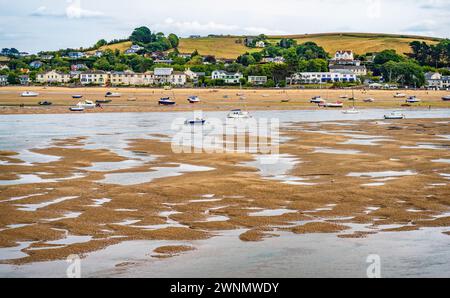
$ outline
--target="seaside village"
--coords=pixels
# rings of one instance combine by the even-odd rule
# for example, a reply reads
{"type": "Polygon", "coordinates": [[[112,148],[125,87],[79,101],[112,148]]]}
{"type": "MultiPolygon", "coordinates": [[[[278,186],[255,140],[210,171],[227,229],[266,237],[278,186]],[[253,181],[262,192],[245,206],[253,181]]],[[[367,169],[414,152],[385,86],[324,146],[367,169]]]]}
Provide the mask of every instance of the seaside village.
{"type": "MultiPolygon", "coordinates": [[[[118,87],[122,86],[143,87],[160,87],[164,86],[181,87],[206,87],[205,79],[217,83],[212,86],[243,86],[278,87],[273,78],[266,76],[245,75],[239,71],[233,72],[226,71],[230,65],[243,64],[239,59],[222,59],[211,56],[204,56],[197,53],[202,65],[209,66],[214,64],[225,69],[217,69],[206,72],[193,71],[187,64],[182,72],[171,56],[166,52],[158,51],[143,54],[143,47],[133,44],[123,53],[131,59],[136,57],[151,59],[153,64],[152,71],[136,72],[129,69],[121,71],[106,71],[87,66],[83,61],[87,59],[101,59],[105,52],[98,50],[91,52],[68,52],[62,57],[56,57],[50,54],[32,55],[25,53],[15,53],[16,58],[25,57],[32,57],[33,61],[20,69],[20,74],[15,81],[14,85],[19,85],[88,86],[118,87]],[[63,71],[47,67],[55,59],[66,61],[70,66],[70,71],[63,71]]],[[[367,88],[378,89],[391,89],[396,87],[382,81],[375,82],[366,78],[371,74],[366,62],[356,59],[354,53],[350,50],[341,50],[336,52],[332,58],[327,60],[326,71],[298,72],[281,79],[286,86],[312,85],[316,86],[324,84],[364,84],[367,88]]],[[[450,86],[450,76],[446,76],[436,72],[427,72],[425,76],[425,88],[447,90],[450,86]]],[[[287,64],[286,59],[282,56],[263,56],[256,65],[272,64],[276,65],[287,64]]],[[[246,36],[243,42],[248,47],[264,49],[267,45],[264,41],[246,36]]],[[[8,64],[11,59],[1,54],[0,71],[5,71],[9,70],[8,64]]],[[[12,85],[7,75],[0,75],[0,86],[12,85]]],[[[194,58],[192,54],[178,53],[176,57],[188,60],[194,58]]],[[[377,53],[373,53],[371,60],[375,59],[377,53]]],[[[201,38],[192,35],[190,39],[201,38]]]]}

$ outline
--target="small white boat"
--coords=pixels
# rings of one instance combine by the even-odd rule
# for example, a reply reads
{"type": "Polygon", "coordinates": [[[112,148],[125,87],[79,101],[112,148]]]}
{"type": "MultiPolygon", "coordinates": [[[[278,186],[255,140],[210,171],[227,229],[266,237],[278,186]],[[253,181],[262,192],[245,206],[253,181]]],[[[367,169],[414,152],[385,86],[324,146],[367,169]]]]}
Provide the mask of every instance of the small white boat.
{"type": "Polygon", "coordinates": [[[450,101],[450,95],[448,96],[446,96],[442,97],[442,100],[445,101],[450,101]]]}
{"type": "Polygon", "coordinates": [[[369,98],[362,100],[366,103],[371,103],[375,102],[375,99],[373,98],[369,98]]]}
{"type": "Polygon", "coordinates": [[[169,106],[174,105],[177,103],[169,98],[162,98],[158,101],[159,105],[169,106]]]}
{"type": "Polygon", "coordinates": [[[36,92],[26,91],[22,93],[21,96],[22,97],[35,97],[39,96],[39,93],[36,92]]]}
{"type": "Polygon", "coordinates": [[[360,111],[358,110],[354,107],[351,109],[349,109],[342,112],[345,114],[360,114],[360,111]]]}
{"type": "Polygon", "coordinates": [[[331,108],[343,108],[344,106],[344,104],[343,103],[338,101],[339,102],[331,103],[323,102],[319,104],[320,107],[331,108]]]}
{"type": "Polygon", "coordinates": [[[82,112],[86,109],[83,107],[78,105],[74,107],[70,107],[69,110],[75,112],[82,112]]]}
{"type": "Polygon", "coordinates": [[[310,103],[318,104],[323,103],[326,101],[319,96],[315,96],[317,97],[313,97],[310,101],[310,103]]]}
{"type": "Polygon", "coordinates": [[[422,101],[415,96],[410,96],[406,101],[406,103],[419,103],[422,101]]]}
{"type": "Polygon", "coordinates": [[[199,103],[201,101],[198,96],[190,96],[188,99],[189,103],[199,103]]]}
{"type": "Polygon", "coordinates": [[[248,119],[252,118],[252,117],[249,112],[246,112],[239,109],[235,109],[237,110],[233,110],[228,114],[228,118],[231,119],[248,119]]]}
{"type": "Polygon", "coordinates": [[[105,95],[105,97],[121,97],[121,94],[119,93],[107,92],[105,95]]]}
{"type": "Polygon", "coordinates": [[[185,121],[185,125],[204,125],[206,122],[206,120],[201,118],[197,118],[193,120],[187,120],[185,121]]]}
{"type": "Polygon", "coordinates": [[[400,112],[396,111],[397,112],[391,112],[391,113],[384,116],[385,119],[388,120],[398,120],[405,119],[405,115],[400,112]]]}
{"type": "Polygon", "coordinates": [[[85,109],[92,109],[96,107],[96,104],[93,102],[88,100],[84,100],[86,101],[80,102],[76,105],[79,107],[81,107],[85,109]]]}
{"type": "Polygon", "coordinates": [[[403,93],[396,93],[394,96],[394,98],[403,98],[407,97],[407,95],[403,93]]]}

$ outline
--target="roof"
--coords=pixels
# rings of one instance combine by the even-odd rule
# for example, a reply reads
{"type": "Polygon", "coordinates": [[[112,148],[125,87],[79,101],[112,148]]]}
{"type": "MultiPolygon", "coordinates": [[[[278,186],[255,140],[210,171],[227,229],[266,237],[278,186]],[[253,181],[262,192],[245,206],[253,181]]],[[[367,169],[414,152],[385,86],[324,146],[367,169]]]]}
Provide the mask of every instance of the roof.
{"type": "Polygon", "coordinates": [[[154,74],[160,76],[168,76],[172,74],[173,70],[173,68],[155,68],[154,70],[154,74]]]}
{"type": "Polygon", "coordinates": [[[366,67],[364,66],[348,65],[341,65],[337,64],[339,65],[332,65],[328,68],[335,70],[340,70],[340,69],[344,70],[359,69],[366,69],[366,67]]]}
{"type": "Polygon", "coordinates": [[[86,71],[81,73],[82,75],[89,74],[106,74],[106,72],[104,71],[98,70],[94,70],[96,71],[86,71]]]}

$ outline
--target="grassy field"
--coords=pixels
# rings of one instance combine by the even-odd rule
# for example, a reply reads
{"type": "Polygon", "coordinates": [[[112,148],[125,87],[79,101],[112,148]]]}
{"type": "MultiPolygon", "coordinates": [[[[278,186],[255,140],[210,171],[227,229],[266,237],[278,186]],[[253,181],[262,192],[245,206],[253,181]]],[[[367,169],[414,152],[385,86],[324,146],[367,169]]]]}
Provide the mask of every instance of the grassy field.
{"type": "MultiPolygon", "coordinates": [[[[393,49],[402,54],[412,52],[409,43],[416,40],[432,44],[439,42],[437,38],[417,36],[384,34],[356,33],[327,33],[325,34],[293,35],[285,36],[269,36],[269,42],[275,44],[282,38],[293,38],[299,43],[312,41],[323,47],[328,52],[331,54],[338,50],[351,50],[358,54],[364,54],[370,52],[378,52],[387,49],[393,49]]],[[[180,39],[179,51],[182,53],[191,53],[196,50],[202,55],[213,55],[219,58],[234,59],[246,52],[250,52],[261,51],[261,49],[254,49],[246,47],[242,42],[238,43],[237,41],[243,41],[244,37],[240,36],[224,36],[222,37],[205,37],[196,39],[186,38],[180,39]]],[[[117,44],[104,46],[99,49],[103,51],[107,49],[115,50],[118,49],[123,52],[129,48],[132,44],[131,42],[123,42],[117,44]]]]}

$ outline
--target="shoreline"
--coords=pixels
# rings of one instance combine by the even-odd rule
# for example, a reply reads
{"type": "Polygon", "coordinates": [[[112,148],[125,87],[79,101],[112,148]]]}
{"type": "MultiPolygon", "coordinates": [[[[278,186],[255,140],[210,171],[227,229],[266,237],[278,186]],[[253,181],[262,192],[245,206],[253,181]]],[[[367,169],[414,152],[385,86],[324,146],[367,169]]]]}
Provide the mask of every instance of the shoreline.
{"type": "MultiPolygon", "coordinates": [[[[103,104],[101,109],[86,110],[82,113],[177,112],[201,110],[206,111],[227,111],[238,108],[252,111],[271,110],[323,110],[315,104],[310,103],[310,99],[315,96],[320,96],[330,102],[340,101],[344,103],[342,110],[353,107],[353,101],[342,97],[352,95],[352,89],[231,89],[176,89],[170,90],[142,88],[108,88],[100,87],[78,88],[56,87],[17,87],[9,86],[0,88],[0,115],[23,114],[69,114],[78,113],[69,111],[69,107],[76,105],[81,99],[73,99],[72,95],[79,94],[84,96],[83,100],[104,100],[106,91],[113,91],[121,93],[121,98],[110,98],[113,102],[109,104],[103,104]],[[158,105],[158,100],[162,97],[171,97],[176,101],[177,105],[169,107],[158,105]],[[38,97],[26,98],[19,96],[23,91],[32,91],[40,93],[38,97]],[[200,103],[188,104],[187,97],[195,95],[201,99],[200,103]],[[53,106],[38,106],[39,101],[51,101],[53,106]]],[[[354,90],[356,108],[361,110],[378,108],[383,109],[423,109],[450,108],[450,103],[442,100],[442,97],[449,95],[446,91],[406,90],[354,90]],[[406,98],[396,99],[393,95],[398,92],[404,93],[408,96],[416,96],[423,101],[404,108],[406,98]],[[363,102],[368,98],[374,98],[375,102],[371,103],[363,102]]]]}

